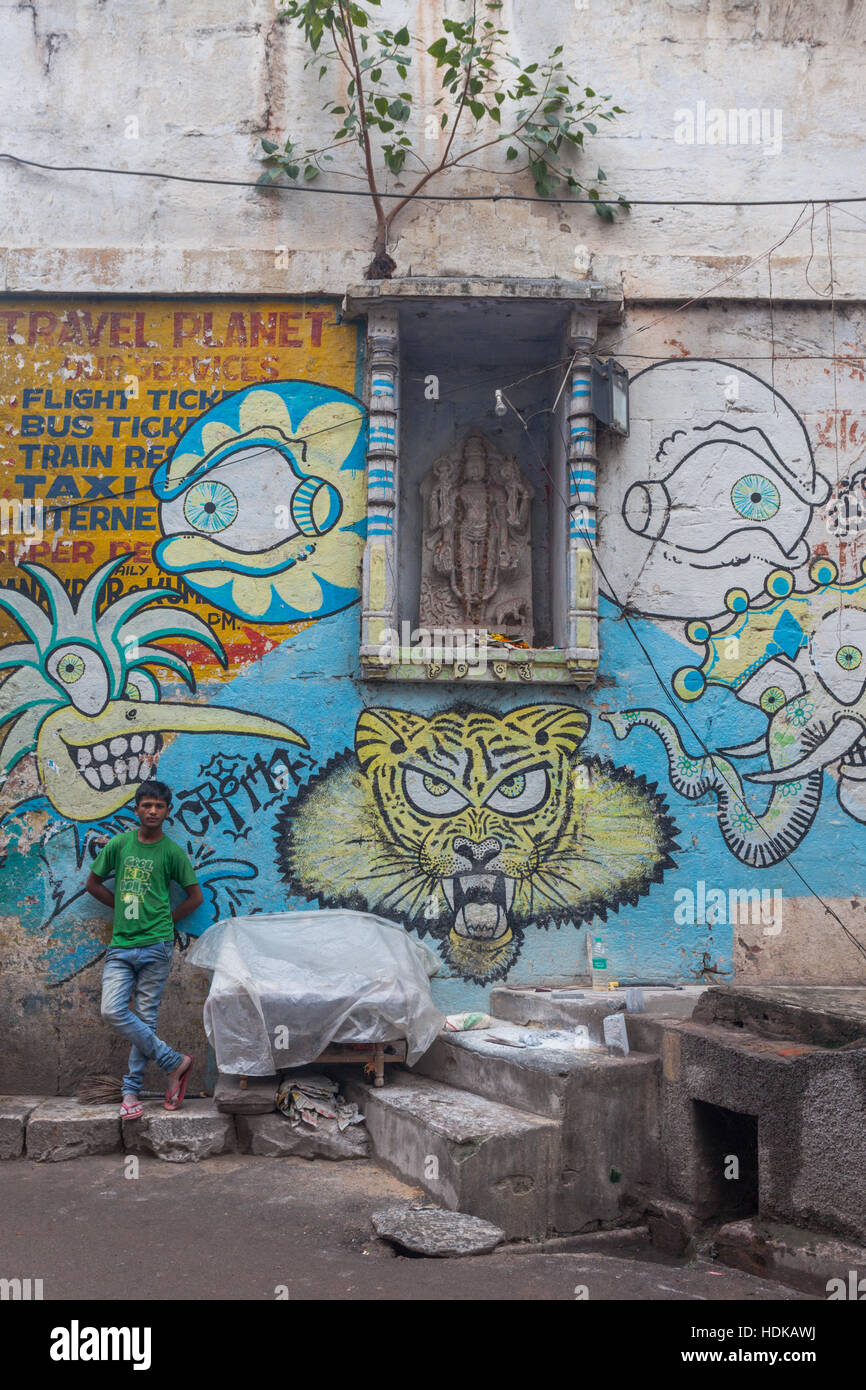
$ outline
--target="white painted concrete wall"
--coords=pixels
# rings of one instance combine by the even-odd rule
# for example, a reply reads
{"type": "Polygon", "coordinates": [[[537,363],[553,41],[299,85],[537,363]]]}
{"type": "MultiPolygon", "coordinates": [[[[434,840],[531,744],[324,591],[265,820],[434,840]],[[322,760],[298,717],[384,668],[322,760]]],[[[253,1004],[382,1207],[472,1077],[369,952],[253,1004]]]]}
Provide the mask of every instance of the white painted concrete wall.
{"type": "MultiPolygon", "coordinates": [[[[819,206],[784,243],[804,201],[861,192],[866,6],[842,0],[561,0],[506,0],[502,11],[522,58],[542,57],[560,41],[571,69],[598,92],[609,93],[628,113],[587,143],[586,173],[602,164],[612,188],[634,198],[786,198],[797,206],[749,209],[639,208],[611,229],[586,208],[516,204],[417,205],[399,223],[395,253],[400,272],[574,276],[576,263],[638,299],[684,298],[716,287],[720,298],[767,297],[771,289],[765,250],[782,241],[772,263],[772,294],[779,298],[818,299],[828,286],[826,216],[819,206]],[[781,148],[676,143],[675,111],[711,107],[780,111],[781,148]]],[[[23,0],[1,4],[3,149],[41,162],[134,168],[254,180],[260,137],[316,136],[329,86],[305,72],[296,29],[276,23],[277,0],[161,0],[143,7],[119,0],[23,0]],[[138,122],[138,139],[126,138],[130,116],[138,122]]],[[[27,169],[3,163],[0,172],[2,287],[9,292],[334,292],[357,280],[367,263],[374,222],[367,201],[27,169]],[[288,270],[276,264],[277,246],[290,247],[288,270]]],[[[832,213],[832,236],[837,296],[862,293],[864,206],[832,213]]],[[[438,191],[533,192],[527,176],[512,181],[497,151],[480,161],[487,167],[448,176],[438,191]]],[[[442,11],[461,13],[463,0],[388,1],[382,13],[406,22],[429,44],[442,11]]],[[[414,75],[420,121],[431,108],[434,81],[422,63],[414,75]]],[[[362,187],[348,176],[333,183],[362,187]]]]}

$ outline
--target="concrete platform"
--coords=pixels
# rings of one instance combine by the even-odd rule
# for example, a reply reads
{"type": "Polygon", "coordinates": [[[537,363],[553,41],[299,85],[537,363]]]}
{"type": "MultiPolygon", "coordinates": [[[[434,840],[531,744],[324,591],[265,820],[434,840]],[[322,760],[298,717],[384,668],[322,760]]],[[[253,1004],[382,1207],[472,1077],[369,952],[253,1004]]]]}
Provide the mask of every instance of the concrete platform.
{"type": "Polygon", "coordinates": [[[441,1206],[470,1213],[501,1227],[509,1238],[540,1239],[548,1233],[550,1193],[559,1150],[560,1127],[555,1121],[501,1104],[416,1074],[395,1071],[382,1088],[370,1088],[354,1080],[345,1085],[346,1094],[365,1115],[374,1158],[403,1180],[420,1185],[441,1206]]]}
{"type": "Polygon", "coordinates": [[[819,1046],[799,1038],[771,1037],[751,1031],[740,1024],[694,1021],[668,1025],[664,1036],[662,1102],[666,1194],[687,1204],[701,1220],[732,1218],[737,1191],[745,1189],[745,1169],[749,1168],[753,1208],[736,1214],[824,1232],[852,1242],[866,1244],[866,1128],[863,1121],[866,1090],[866,1049],[819,1046]],[[721,1181],[726,1155],[732,1153],[745,1165],[738,1184],[721,1181]]]}
{"type": "MultiPolygon", "coordinates": [[[[589,987],[575,985],[549,991],[539,991],[529,987],[519,989],[501,986],[492,989],[490,995],[490,1012],[492,1016],[523,1026],[572,1030],[585,1026],[590,1043],[603,1045],[603,1019],[610,1014],[625,1010],[626,989],[596,993],[589,987]]],[[[630,1029],[630,1045],[642,1045],[646,1022],[667,1019],[685,1019],[690,1017],[707,986],[684,986],[680,988],[643,987],[644,1012],[627,1015],[630,1026],[634,1024],[635,1043],[630,1029]]],[[[657,1028],[650,1032],[649,1041],[654,1042],[660,1034],[657,1028]]]]}
{"type": "Polygon", "coordinates": [[[780,1037],[827,1047],[838,1047],[855,1044],[860,1041],[866,1049],[866,986],[743,986],[710,987],[704,994],[693,1016],[696,1022],[706,1021],[744,1028],[761,1036],[780,1037]]]}
{"type": "Polygon", "coordinates": [[[607,1048],[596,1045],[576,1046],[574,1031],[527,1029],[505,1021],[489,1029],[441,1033],[428,1051],[412,1069],[412,1074],[426,1076],[512,1107],[559,1121],[565,1117],[569,1078],[575,1070],[607,1058],[607,1048]],[[537,1038],[543,1046],[521,1046],[525,1038],[537,1038]],[[510,1046],[495,1042],[494,1038],[510,1039],[514,1045],[510,1046]]]}

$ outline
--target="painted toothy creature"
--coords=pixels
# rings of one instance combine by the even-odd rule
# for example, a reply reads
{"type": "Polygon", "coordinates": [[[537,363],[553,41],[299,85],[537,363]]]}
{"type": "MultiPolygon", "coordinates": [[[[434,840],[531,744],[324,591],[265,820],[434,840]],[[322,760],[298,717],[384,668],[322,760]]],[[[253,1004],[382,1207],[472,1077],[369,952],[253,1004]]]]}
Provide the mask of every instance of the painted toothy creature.
{"type": "Polygon", "coordinates": [[[600,535],[616,562],[605,567],[618,577],[616,599],[643,614],[673,617],[715,616],[724,612],[726,591],[737,585],[752,599],[761,592],[770,573],[779,566],[794,570],[806,564],[809,554],[804,538],[814,510],[829,496],[829,482],[816,471],[809,435],[793,407],[767,383],[738,366],[715,360],[681,359],[658,363],[637,374],[630,383],[631,435],[623,441],[611,441],[600,493],[600,535]]]}
{"type": "Polygon", "coordinates": [[[13,617],[29,640],[0,648],[0,668],[12,669],[0,685],[0,728],[6,727],[0,755],[2,778],[27,754],[35,750],[39,777],[46,797],[60,815],[76,821],[98,820],[110,815],[133,797],[136,785],[152,776],[167,733],[256,735],[308,746],[296,732],[279,721],[233,709],[163,700],[158,682],[146,668],[155,665],[175,670],[194,691],[196,682],[188,663],[175,652],[152,644],[166,637],[190,638],[210,649],[225,664],[221,645],[201,619],[156,600],[176,597],[170,589],[141,589],[125,595],[97,614],[105,583],[127,558],[124,554],[104,564],[90,577],[76,604],[50,569],[22,563],[21,568],[43,588],[49,611],[14,589],[0,590],[0,607],[13,617]]]}
{"type": "Polygon", "coordinates": [[[298,894],[318,898],[323,906],[354,906],[383,915],[442,940],[445,958],[459,975],[483,982],[504,976],[520,952],[525,926],[587,921],[639,899],[673,864],[676,829],[655,786],[607,762],[577,756],[590,723],[584,712],[571,706],[538,704],[499,714],[461,706],[427,718],[398,709],[367,709],[358,717],[354,752],[335,759],[280,816],[277,829],[278,859],[285,879],[298,894]]]}

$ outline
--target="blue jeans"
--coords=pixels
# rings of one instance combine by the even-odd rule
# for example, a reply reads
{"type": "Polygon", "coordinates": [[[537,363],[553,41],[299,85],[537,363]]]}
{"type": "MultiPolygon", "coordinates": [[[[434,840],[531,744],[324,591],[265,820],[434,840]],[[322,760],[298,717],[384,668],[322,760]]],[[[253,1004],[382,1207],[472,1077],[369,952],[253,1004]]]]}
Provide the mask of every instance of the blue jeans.
{"type": "Polygon", "coordinates": [[[103,973],[101,1011],[103,1020],[115,1028],[133,1044],[129,1057],[128,1070],[122,1081],[123,1094],[139,1094],[148,1060],[154,1060],[166,1073],[173,1070],[183,1062],[183,1055],[159,1039],[154,1032],[161,998],[171,968],[174,942],[170,941],[132,949],[109,948],[103,973]],[[133,1013],[129,1005],[134,991],[137,1013],[133,1013]]]}

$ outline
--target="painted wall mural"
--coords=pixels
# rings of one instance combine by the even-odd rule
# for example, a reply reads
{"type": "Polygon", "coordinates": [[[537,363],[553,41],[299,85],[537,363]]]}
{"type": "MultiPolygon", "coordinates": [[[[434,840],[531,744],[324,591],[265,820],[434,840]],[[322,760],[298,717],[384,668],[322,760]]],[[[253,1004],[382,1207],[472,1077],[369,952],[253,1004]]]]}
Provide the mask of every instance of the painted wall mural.
{"type": "Polygon", "coordinates": [[[662,796],[642,778],[602,760],[578,757],[589,723],[588,715],[573,706],[542,704],[518,708],[503,716],[459,706],[426,718],[400,709],[367,709],[357,721],[353,750],[334,760],[279,817],[277,843],[283,875],[295,893],[317,898],[324,907],[353,905],[391,918],[440,941],[446,961],[463,976],[482,983],[504,977],[519,958],[524,928],[531,922],[555,925],[603,919],[625,901],[633,904],[672,866],[676,831],[662,796]]]}
{"type": "Polygon", "coordinates": [[[635,425],[628,439],[613,444],[604,468],[599,531],[617,558],[616,600],[645,615],[678,618],[712,617],[724,614],[726,593],[736,585],[751,599],[761,594],[768,577],[776,567],[802,568],[810,557],[805,537],[815,509],[828,500],[831,485],[816,469],[811,442],[801,418],[781,394],[748,370],[719,360],[681,359],[654,364],[630,379],[630,412],[635,425]]]}
{"type": "Polygon", "coordinates": [[[35,749],[40,784],[53,809],[68,820],[93,821],[108,816],[134,797],[136,786],[155,774],[165,733],[252,735],[306,746],[306,741],[286,724],[269,718],[213,705],[184,704],[163,698],[159,683],[149,670],[154,665],[172,668],[195,692],[195,678],[185,659],[154,644],[161,639],[182,635],[196,640],[223,657],[221,644],[199,617],[153,601],[174,596],[171,590],[135,589],[97,613],[107,580],[124,560],[120,556],[98,568],[74,602],[58,578],[43,566],[20,565],[43,589],[47,609],[20,593],[0,591],[0,603],[31,640],[0,649],[0,668],[13,668],[0,687],[0,725],[6,733],[0,751],[0,771],[7,774],[21,758],[35,749]]]}
{"type": "Polygon", "coordinates": [[[366,494],[362,403],[345,393],[304,381],[288,381],[241,391],[207,411],[183,436],[169,461],[159,467],[152,482],[161,504],[159,519],[164,538],[155,547],[154,558],[164,570],[183,575],[187,584],[215,605],[249,620],[275,624],[315,618],[343,609],[358,598],[357,580],[345,574],[344,534],[366,535],[366,494]]]}
{"type": "Polygon", "coordinates": [[[227,914],[344,904],[381,914],[434,943],[444,963],[433,989],[445,1009],[478,1006],[495,980],[541,980],[584,972],[585,928],[602,926],[614,973],[629,980],[731,978],[734,923],[675,914],[675,887],[693,886],[695,903],[745,888],[805,891],[783,872],[804,857],[811,883],[832,896],[832,857],[862,858],[866,778],[866,542],[824,524],[860,477],[827,482],[828,427],[804,422],[789,384],[785,394],[747,369],[713,358],[663,360],[631,378],[631,437],[606,441],[599,476],[602,666],[600,684],[565,701],[540,688],[480,688],[462,705],[423,683],[401,689],[399,706],[358,676],[358,577],[366,525],[362,338],[357,327],[339,322],[337,301],[93,301],[5,301],[0,314],[0,501],[33,508],[23,525],[0,528],[0,919],[20,924],[36,994],[88,978],[105,951],[106,925],[81,890],[87,869],[106,838],[131,826],[135,785],[155,772],[174,787],[172,833],[196,863],[206,902],[185,925],[194,936],[227,914]]]}

